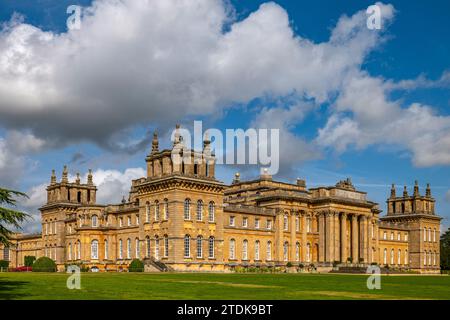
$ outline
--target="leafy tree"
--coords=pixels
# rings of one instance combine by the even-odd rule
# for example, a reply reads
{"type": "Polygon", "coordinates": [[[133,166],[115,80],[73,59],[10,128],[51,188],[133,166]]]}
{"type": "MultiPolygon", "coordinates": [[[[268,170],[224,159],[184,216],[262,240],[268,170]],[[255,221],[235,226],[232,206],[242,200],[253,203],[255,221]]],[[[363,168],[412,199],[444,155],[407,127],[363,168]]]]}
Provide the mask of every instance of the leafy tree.
{"type": "MultiPolygon", "coordinates": [[[[0,242],[6,246],[10,246],[9,236],[13,233],[8,227],[16,228],[17,229],[21,229],[21,223],[26,220],[29,216],[28,214],[8,208],[0,206],[0,242]]],[[[16,199],[14,199],[15,196],[28,197],[26,194],[21,192],[7,189],[0,188],[0,205],[5,204],[8,206],[16,206],[16,199]]]]}
{"type": "Polygon", "coordinates": [[[444,270],[450,270],[450,227],[445,233],[441,235],[440,242],[440,259],[441,269],[444,270]]]}
{"type": "Polygon", "coordinates": [[[27,267],[32,267],[33,264],[36,259],[36,257],[34,256],[25,256],[24,259],[24,265],[27,267]]]}

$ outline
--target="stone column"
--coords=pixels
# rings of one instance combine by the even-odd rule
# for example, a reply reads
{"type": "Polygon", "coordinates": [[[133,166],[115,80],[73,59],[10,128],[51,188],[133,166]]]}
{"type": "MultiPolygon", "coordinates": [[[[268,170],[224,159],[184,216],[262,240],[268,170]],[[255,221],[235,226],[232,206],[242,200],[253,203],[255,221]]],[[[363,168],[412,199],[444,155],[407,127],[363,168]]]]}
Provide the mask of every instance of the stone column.
{"type": "Polygon", "coordinates": [[[328,261],[333,262],[335,259],[335,242],[336,238],[335,227],[335,212],[331,212],[329,216],[330,226],[330,241],[329,245],[330,253],[330,260],[328,261]]]}
{"type": "Polygon", "coordinates": [[[351,217],[352,227],[352,262],[356,263],[358,261],[358,220],[356,215],[354,213],[351,217]]]}
{"type": "Polygon", "coordinates": [[[341,221],[341,238],[340,236],[341,242],[340,240],[341,248],[341,262],[347,262],[347,236],[346,238],[347,230],[346,232],[347,226],[347,217],[345,213],[342,213],[340,217],[341,221]]]}
{"type": "Polygon", "coordinates": [[[329,212],[328,211],[325,215],[325,260],[326,262],[330,262],[331,260],[331,249],[330,251],[331,243],[331,228],[330,217],[331,213],[329,212]]]}
{"type": "Polygon", "coordinates": [[[360,219],[360,256],[367,264],[367,217],[363,214],[360,219]]]}
{"type": "Polygon", "coordinates": [[[290,222],[290,251],[291,249],[290,256],[290,261],[295,261],[296,255],[295,257],[296,251],[296,215],[294,211],[291,211],[290,222]]]}
{"type": "Polygon", "coordinates": [[[334,260],[337,261],[341,261],[341,257],[340,244],[341,243],[340,238],[340,227],[339,223],[340,221],[338,212],[336,212],[334,218],[334,226],[335,224],[334,233],[335,244],[334,255],[334,260]]]}
{"type": "Polygon", "coordinates": [[[306,261],[307,235],[307,215],[304,211],[301,217],[302,239],[302,244],[301,257],[301,261],[304,262],[306,261]]]}
{"type": "Polygon", "coordinates": [[[325,230],[324,223],[325,225],[324,217],[325,219],[323,211],[322,213],[321,211],[319,214],[319,262],[323,262],[325,261],[325,257],[324,253],[325,249],[325,230]]]}

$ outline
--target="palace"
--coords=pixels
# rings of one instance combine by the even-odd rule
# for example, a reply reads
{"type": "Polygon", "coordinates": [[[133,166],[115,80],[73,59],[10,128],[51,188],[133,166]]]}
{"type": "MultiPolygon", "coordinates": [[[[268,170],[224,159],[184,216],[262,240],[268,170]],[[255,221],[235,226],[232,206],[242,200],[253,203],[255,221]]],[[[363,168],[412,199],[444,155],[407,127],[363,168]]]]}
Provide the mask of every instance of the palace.
{"type": "Polygon", "coordinates": [[[365,266],[376,263],[382,266],[425,273],[439,273],[439,242],[440,218],[435,212],[435,203],[428,184],[424,195],[420,195],[417,181],[411,196],[405,188],[399,197],[393,184],[387,202],[387,214],[383,216],[377,204],[367,199],[366,193],[355,189],[350,179],[338,182],[335,186],[307,188],[305,180],[299,179],[294,184],[275,181],[264,171],[257,180],[241,181],[238,172],[230,186],[215,179],[215,158],[210,151],[210,141],[204,140],[202,152],[191,150],[192,161],[173,161],[173,154],[185,157],[182,138],[176,133],[172,149],[159,150],[157,133],[153,137],[151,153],[146,157],[147,176],[132,181],[128,200],[123,199],[122,203],[105,205],[96,203],[96,189],[90,170],[86,183],[81,183],[79,173],[75,181],[69,181],[67,166],[63,170],[62,179],[58,182],[53,170],[47,192],[47,202],[41,207],[42,233],[33,235],[15,234],[10,247],[1,249],[5,260],[9,260],[11,267],[23,266],[25,256],[46,256],[56,261],[59,271],[69,264],[82,264],[98,271],[125,271],[133,258],[143,259],[147,271],[204,271],[223,272],[239,267],[261,267],[312,266],[321,271],[330,271],[333,266],[365,266]],[[202,155],[207,161],[200,162],[193,160],[202,155]]]}

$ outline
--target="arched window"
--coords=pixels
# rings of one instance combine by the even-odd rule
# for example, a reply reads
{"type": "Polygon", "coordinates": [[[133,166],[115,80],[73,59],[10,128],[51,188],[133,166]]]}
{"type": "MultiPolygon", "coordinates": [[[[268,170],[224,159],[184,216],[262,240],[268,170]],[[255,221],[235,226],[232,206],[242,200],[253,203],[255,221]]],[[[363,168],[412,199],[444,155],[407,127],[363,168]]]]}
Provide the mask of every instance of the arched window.
{"type": "Polygon", "coordinates": [[[150,257],[151,255],[151,245],[150,238],[148,235],[146,238],[146,257],[150,257]]]}
{"type": "Polygon", "coordinates": [[[307,262],[310,262],[311,260],[311,247],[310,243],[308,243],[306,249],[306,258],[307,262]]]}
{"type": "Polygon", "coordinates": [[[387,249],[385,248],[383,252],[383,262],[386,266],[387,262],[387,249]]]}
{"type": "Polygon", "coordinates": [[[136,225],[138,225],[139,227],[140,222],[140,218],[138,214],[136,216],[136,225]]]}
{"type": "Polygon", "coordinates": [[[197,215],[197,221],[202,221],[203,215],[203,204],[202,200],[198,200],[197,203],[197,211],[196,209],[197,215]]]}
{"type": "Polygon", "coordinates": [[[93,240],[91,243],[91,259],[97,260],[98,258],[98,242],[97,240],[93,240]]]}
{"type": "Polygon", "coordinates": [[[433,252],[433,265],[436,266],[436,252],[433,252]]]}
{"type": "Polygon", "coordinates": [[[167,220],[169,219],[169,206],[168,199],[164,199],[164,219],[167,220]]]}
{"type": "Polygon", "coordinates": [[[393,265],[394,263],[394,249],[391,249],[390,256],[390,264],[393,265]]]}
{"type": "Polygon", "coordinates": [[[187,220],[191,220],[190,209],[190,199],[185,199],[184,204],[184,219],[187,220]]]}
{"type": "Polygon", "coordinates": [[[119,259],[123,259],[123,241],[121,238],[119,241],[119,259]]]}
{"type": "Polygon", "coordinates": [[[272,245],[271,241],[269,241],[267,242],[266,255],[266,259],[267,261],[271,261],[272,259],[272,245]]]}
{"type": "Polygon", "coordinates": [[[429,251],[428,258],[428,265],[431,266],[432,264],[432,253],[433,252],[429,251]]]}
{"type": "Polygon", "coordinates": [[[97,215],[93,215],[91,219],[91,223],[92,227],[97,227],[98,225],[98,219],[97,215]]]}
{"type": "Polygon", "coordinates": [[[209,241],[208,250],[209,258],[214,258],[215,254],[215,248],[214,250],[215,243],[214,238],[212,235],[210,238],[209,236],[209,241]]]}
{"type": "Polygon", "coordinates": [[[284,216],[284,223],[283,225],[284,231],[287,231],[289,226],[288,223],[288,216],[286,213],[284,216]]]}
{"type": "Polygon", "coordinates": [[[127,259],[131,259],[131,240],[129,237],[127,240],[127,259]]]}
{"type": "Polygon", "coordinates": [[[155,221],[159,221],[159,202],[157,199],[154,204],[154,219],[155,221]]]}
{"type": "Polygon", "coordinates": [[[431,228],[428,228],[428,242],[431,242],[431,228]]]}
{"type": "Polygon", "coordinates": [[[255,243],[255,260],[260,260],[260,242],[258,239],[255,243]]]}
{"type": "Polygon", "coordinates": [[[159,238],[156,234],[155,238],[155,242],[154,255],[156,260],[159,260],[159,238]]]}
{"type": "Polygon", "coordinates": [[[229,253],[230,259],[235,259],[235,240],[233,239],[230,240],[229,249],[229,253]]]}
{"type": "Polygon", "coordinates": [[[69,243],[68,250],[68,260],[72,260],[72,243],[69,243]]]}
{"type": "Polygon", "coordinates": [[[145,211],[146,209],[146,222],[150,222],[150,205],[148,201],[146,204],[145,211]]]}
{"type": "Polygon", "coordinates": [[[424,263],[423,263],[426,267],[427,261],[427,253],[425,250],[424,255],[424,263]]]}
{"type": "Polygon", "coordinates": [[[77,193],[77,202],[80,203],[81,203],[81,193],[79,190],[77,193]]]}
{"type": "Polygon", "coordinates": [[[208,218],[209,222],[214,222],[215,220],[215,204],[212,200],[210,203],[209,201],[208,212],[208,218]]]}
{"type": "Polygon", "coordinates": [[[434,227],[433,232],[433,242],[436,242],[436,230],[434,227]]]}
{"type": "Polygon", "coordinates": [[[184,240],[184,256],[185,258],[189,258],[190,256],[190,237],[189,235],[185,235],[184,240]]]}
{"type": "Polygon", "coordinates": [[[400,265],[401,263],[401,251],[402,250],[398,249],[397,264],[400,265]]]}
{"type": "Polygon", "coordinates": [[[169,240],[167,235],[164,235],[164,257],[168,257],[169,253],[169,240]]]}
{"type": "Polygon", "coordinates": [[[402,201],[401,206],[401,212],[404,213],[405,213],[405,205],[402,201]]]}
{"type": "Polygon", "coordinates": [[[409,264],[408,257],[408,250],[405,250],[404,259],[404,264],[407,265],[409,264]]]}
{"type": "Polygon", "coordinates": [[[248,260],[248,240],[244,239],[246,240],[243,240],[242,257],[243,260],[248,260]]]}
{"type": "Polygon", "coordinates": [[[423,230],[424,236],[423,237],[423,241],[427,241],[427,230],[425,227],[423,230]]]}
{"type": "Polygon", "coordinates": [[[137,237],[135,240],[135,256],[138,260],[140,257],[140,245],[139,240],[137,237]]]}
{"type": "Polygon", "coordinates": [[[296,261],[299,261],[300,259],[300,243],[298,242],[296,242],[296,246],[295,257],[296,261]]]}
{"type": "Polygon", "coordinates": [[[107,260],[109,259],[109,251],[108,240],[104,240],[104,259],[107,260]]]}
{"type": "Polygon", "coordinates": [[[286,240],[286,242],[284,242],[283,249],[283,255],[284,261],[288,261],[289,257],[288,250],[289,244],[286,240]]]}
{"type": "Polygon", "coordinates": [[[201,258],[203,257],[202,242],[202,236],[197,236],[197,258],[201,258]]]}

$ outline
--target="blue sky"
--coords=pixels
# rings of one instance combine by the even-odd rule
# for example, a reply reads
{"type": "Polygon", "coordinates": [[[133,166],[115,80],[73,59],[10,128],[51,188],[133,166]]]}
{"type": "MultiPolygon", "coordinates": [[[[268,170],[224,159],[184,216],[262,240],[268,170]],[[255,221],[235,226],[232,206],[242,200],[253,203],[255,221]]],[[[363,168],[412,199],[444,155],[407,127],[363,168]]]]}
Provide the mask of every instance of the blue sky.
{"type": "MultiPolygon", "coordinates": [[[[247,32],[255,32],[250,38],[266,41],[262,29],[254,31],[255,26],[274,24],[283,19],[283,12],[288,15],[289,25],[270,29],[267,41],[282,46],[293,39],[283,37],[289,29],[301,43],[287,43],[284,51],[296,45],[302,48],[292,65],[277,56],[267,43],[251,52],[250,63],[257,58],[272,62],[274,69],[256,79],[261,82],[280,76],[280,80],[259,86],[242,80],[247,70],[233,60],[229,72],[211,79],[198,71],[182,70],[181,80],[168,74],[174,70],[164,67],[163,82],[154,87],[179,86],[192,79],[201,79],[200,83],[219,83],[218,87],[201,93],[201,99],[186,103],[186,110],[180,101],[157,96],[156,103],[163,101],[158,108],[148,105],[134,109],[132,105],[148,101],[133,73],[126,73],[131,88],[113,99],[121,104],[96,110],[71,103],[65,106],[60,118],[43,115],[57,112],[58,104],[39,96],[26,105],[5,94],[0,105],[0,150],[13,153],[18,161],[2,168],[0,155],[0,178],[6,185],[32,193],[33,200],[23,206],[35,212],[37,203],[42,199],[42,192],[32,188],[47,182],[54,167],[60,176],[63,164],[69,164],[70,173],[103,170],[97,179],[105,189],[113,179],[123,182],[126,168],[144,168],[144,158],[150,147],[150,141],[130,153],[111,142],[128,145],[138,142],[156,127],[166,139],[170,128],[178,121],[189,126],[193,119],[204,120],[204,127],[227,128],[247,128],[256,123],[281,123],[283,127],[281,154],[283,166],[279,179],[293,181],[298,177],[305,178],[308,186],[334,183],[349,176],[360,190],[367,191],[370,199],[379,203],[383,211],[391,183],[397,183],[399,192],[404,184],[411,190],[415,179],[419,181],[422,193],[429,182],[437,202],[437,212],[444,217],[443,224],[450,225],[450,129],[448,122],[450,107],[449,77],[442,77],[450,68],[450,23],[450,3],[446,1],[389,1],[394,8],[383,29],[376,35],[364,30],[356,16],[352,21],[359,37],[349,33],[352,39],[332,43],[342,55],[334,56],[333,50],[321,48],[321,44],[330,44],[330,37],[343,15],[351,17],[374,3],[370,1],[286,1],[276,1],[277,6],[261,6],[265,1],[230,1],[234,11],[225,24],[240,41],[234,42],[230,39],[216,41],[223,50],[211,54],[207,59],[222,59],[229,64],[229,51],[236,50],[244,61],[252,46],[245,47],[246,36],[236,26],[245,24],[247,32]],[[309,65],[305,55],[311,47],[324,51],[324,57],[312,71],[311,76],[299,77],[292,75],[285,87],[283,70],[309,65]],[[350,87],[366,89],[387,106],[371,112],[365,111],[378,105],[359,106],[356,101],[366,99],[350,87]],[[332,81],[324,87],[309,80],[326,67],[319,64],[337,64],[336,73],[332,71],[317,82],[332,81]],[[96,121],[100,127],[116,126],[120,129],[91,130],[89,123],[102,115],[106,121],[96,121]],[[70,122],[62,122],[72,117],[86,133],[75,134],[70,122]],[[266,110],[279,109],[280,118],[271,119],[266,110]],[[139,121],[146,109],[151,116],[147,120],[139,121]],[[236,88],[226,76],[241,82],[236,88]],[[173,110],[163,103],[181,104],[173,110]],[[393,114],[403,109],[405,117],[393,114]],[[20,117],[10,109],[22,110],[20,117]],[[20,148],[15,141],[28,142],[20,148]],[[324,90],[327,99],[316,93],[324,90]],[[361,62],[351,63],[352,55],[361,62]],[[393,108],[392,124],[388,114],[393,108]],[[311,108],[298,107],[310,103],[311,108]],[[33,106],[37,110],[26,115],[33,106]],[[350,58],[344,53],[347,45],[350,58]],[[420,124],[409,119],[419,119],[420,124]],[[397,84],[392,90],[390,84],[397,84]]],[[[2,0],[0,4],[0,23],[10,23],[14,12],[22,14],[24,19],[10,27],[4,27],[0,37],[0,58],[18,37],[6,37],[21,24],[34,25],[40,35],[66,36],[66,6],[75,3],[88,8],[92,1],[22,1],[2,0]]],[[[94,22],[86,22],[87,28],[105,34],[105,54],[123,47],[123,55],[111,57],[111,61],[132,55],[132,59],[124,59],[136,73],[136,78],[159,71],[137,53],[144,47],[148,54],[155,54],[155,47],[145,46],[146,32],[141,32],[139,41],[120,38],[117,23],[106,21],[98,23],[103,15],[94,13],[94,22]]],[[[109,98],[102,95],[114,92],[116,83],[108,83],[109,75],[102,78],[103,69],[90,72],[82,67],[73,83],[81,83],[77,91],[66,91],[71,99],[81,92],[107,104],[109,98]],[[97,86],[94,94],[88,84],[92,80],[97,86]]],[[[179,41],[177,30],[188,27],[171,20],[173,30],[155,28],[148,32],[148,41],[157,42],[159,50],[179,41]]],[[[197,13],[179,18],[180,23],[192,21],[183,37],[196,49],[210,40],[207,31],[200,42],[194,33],[206,26],[198,22],[203,11],[199,9],[197,13]]],[[[34,61],[58,69],[60,64],[51,65],[38,50],[52,41],[56,52],[63,45],[57,40],[32,40],[28,38],[22,50],[31,50],[34,61]]],[[[85,51],[94,50],[104,37],[94,37],[81,34],[70,37],[71,41],[85,41],[85,51]]],[[[217,176],[229,184],[236,167],[220,167],[217,176]]],[[[28,85],[33,85],[37,78],[29,78],[30,72],[41,72],[30,67],[25,75],[13,74],[28,85]]],[[[172,65],[182,65],[192,58],[171,53],[172,65]]],[[[221,10],[198,1],[206,15],[220,14],[221,10]]],[[[42,90],[50,88],[66,89],[59,77],[57,86],[53,79],[42,90]]],[[[21,60],[8,60],[13,68],[30,62],[21,54],[21,60]]],[[[257,176],[257,168],[243,169],[244,178],[257,176]]],[[[105,192],[104,201],[115,201],[123,195],[105,192]]],[[[55,54],[54,61],[64,64],[68,57],[55,54]]],[[[0,81],[9,75],[0,68],[0,81]]],[[[200,57],[191,63],[202,68],[200,57]]],[[[156,19],[149,8],[147,20],[156,19]]],[[[168,141],[160,140],[162,146],[169,146],[168,141]]],[[[133,14],[127,13],[122,23],[133,14]]],[[[119,191],[126,192],[126,183],[119,191]]]]}

